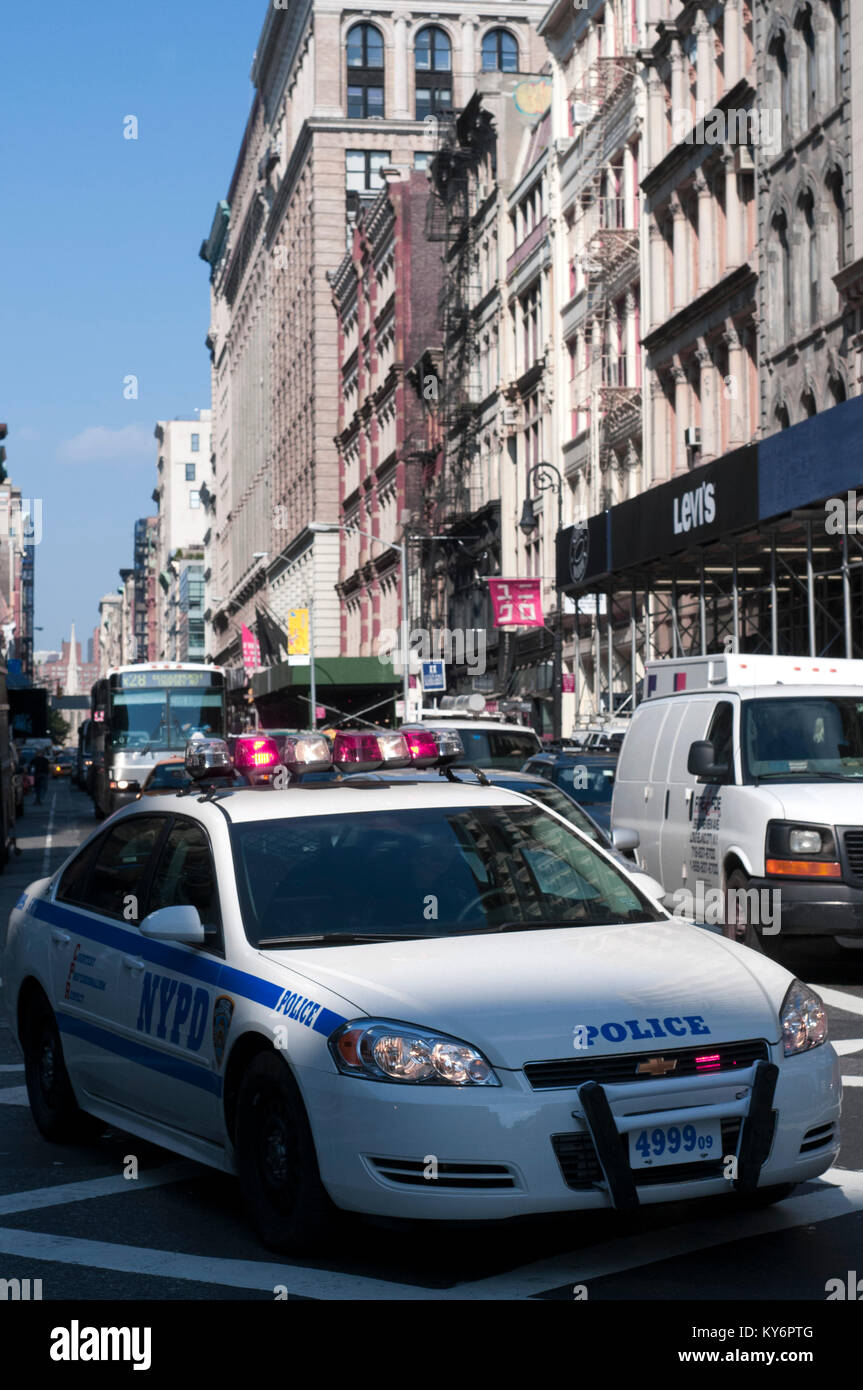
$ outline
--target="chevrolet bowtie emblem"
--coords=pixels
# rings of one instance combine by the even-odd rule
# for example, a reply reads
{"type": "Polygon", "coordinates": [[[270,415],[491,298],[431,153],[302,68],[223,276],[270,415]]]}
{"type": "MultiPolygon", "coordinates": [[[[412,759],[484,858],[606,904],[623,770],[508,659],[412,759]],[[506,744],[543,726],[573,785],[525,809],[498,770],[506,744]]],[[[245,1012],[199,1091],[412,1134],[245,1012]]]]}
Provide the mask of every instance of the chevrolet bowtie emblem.
{"type": "Polygon", "coordinates": [[[637,1075],[663,1076],[674,1071],[677,1066],[677,1058],[653,1057],[639,1063],[637,1067],[637,1075]]]}

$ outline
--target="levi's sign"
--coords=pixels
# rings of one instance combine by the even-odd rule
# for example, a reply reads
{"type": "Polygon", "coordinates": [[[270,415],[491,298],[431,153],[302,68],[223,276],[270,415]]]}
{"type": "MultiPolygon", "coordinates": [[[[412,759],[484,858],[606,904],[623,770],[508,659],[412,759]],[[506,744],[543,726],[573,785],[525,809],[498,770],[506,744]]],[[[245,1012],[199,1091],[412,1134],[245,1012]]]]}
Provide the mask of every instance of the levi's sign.
{"type": "Polygon", "coordinates": [[[715,484],[705,481],[699,486],[683,493],[682,497],[674,497],[673,502],[673,530],[675,535],[712,524],[716,518],[715,484]]]}

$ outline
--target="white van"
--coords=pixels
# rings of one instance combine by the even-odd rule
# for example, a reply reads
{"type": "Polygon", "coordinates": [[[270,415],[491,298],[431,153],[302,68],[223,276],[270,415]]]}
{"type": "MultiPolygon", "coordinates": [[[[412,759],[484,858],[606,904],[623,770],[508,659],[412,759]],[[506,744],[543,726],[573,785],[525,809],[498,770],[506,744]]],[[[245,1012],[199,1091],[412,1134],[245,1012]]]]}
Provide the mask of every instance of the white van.
{"type": "Polygon", "coordinates": [[[723,931],[758,949],[786,938],[827,938],[846,948],[863,948],[863,661],[739,655],[648,661],[645,673],[646,700],[635,711],[618,763],[611,812],[612,827],[636,829],[639,836],[638,864],[664,885],[666,905],[688,916],[723,924],[723,931]]]}

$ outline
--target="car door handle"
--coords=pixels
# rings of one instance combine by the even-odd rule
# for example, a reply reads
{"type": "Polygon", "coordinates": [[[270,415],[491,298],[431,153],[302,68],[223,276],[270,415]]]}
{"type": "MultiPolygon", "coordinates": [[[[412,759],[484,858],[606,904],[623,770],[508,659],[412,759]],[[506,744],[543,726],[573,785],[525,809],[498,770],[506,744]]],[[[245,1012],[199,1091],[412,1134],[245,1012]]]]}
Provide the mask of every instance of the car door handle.
{"type": "Polygon", "coordinates": [[[123,956],[123,967],[134,972],[139,972],[144,969],[144,962],[140,959],[129,956],[123,956]]]}
{"type": "Polygon", "coordinates": [[[53,928],[51,933],[53,942],[59,945],[64,945],[70,943],[70,935],[57,928],[53,928]]]}

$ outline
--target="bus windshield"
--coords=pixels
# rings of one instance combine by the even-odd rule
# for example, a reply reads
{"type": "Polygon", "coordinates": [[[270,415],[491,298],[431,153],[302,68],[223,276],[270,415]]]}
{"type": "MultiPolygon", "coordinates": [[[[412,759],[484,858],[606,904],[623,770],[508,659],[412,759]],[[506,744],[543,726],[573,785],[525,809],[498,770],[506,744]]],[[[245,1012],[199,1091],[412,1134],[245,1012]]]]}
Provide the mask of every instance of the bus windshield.
{"type": "Polygon", "coordinates": [[[223,684],[214,682],[210,673],[142,671],[112,678],[109,700],[108,731],[110,746],[115,749],[168,750],[183,748],[189,737],[196,732],[219,737],[224,737],[225,694],[223,684]]]}

